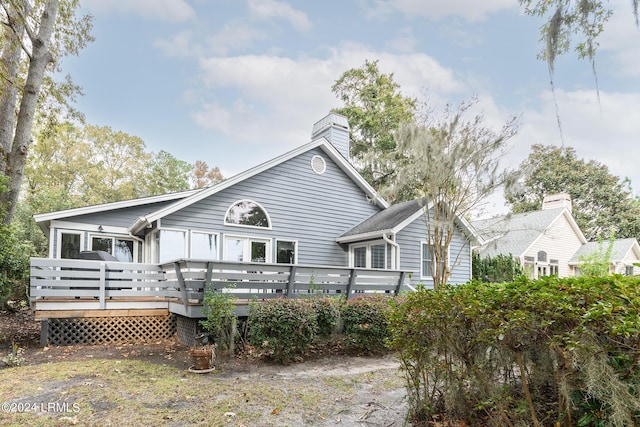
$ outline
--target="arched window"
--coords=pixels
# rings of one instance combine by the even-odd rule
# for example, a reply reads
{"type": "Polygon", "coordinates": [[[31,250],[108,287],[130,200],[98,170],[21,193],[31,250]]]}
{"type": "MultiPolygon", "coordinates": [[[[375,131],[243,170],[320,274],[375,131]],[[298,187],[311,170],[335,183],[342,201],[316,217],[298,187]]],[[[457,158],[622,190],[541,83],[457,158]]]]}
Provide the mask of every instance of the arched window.
{"type": "Polygon", "coordinates": [[[265,210],[261,206],[255,202],[250,200],[242,200],[233,204],[228,210],[225,216],[225,224],[264,228],[270,228],[271,226],[269,217],[265,210]]]}
{"type": "Polygon", "coordinates": [[[539,251],[537,255],[537,258],[539,262],[547,262],[547,253],[544,251],[539,251]]]}

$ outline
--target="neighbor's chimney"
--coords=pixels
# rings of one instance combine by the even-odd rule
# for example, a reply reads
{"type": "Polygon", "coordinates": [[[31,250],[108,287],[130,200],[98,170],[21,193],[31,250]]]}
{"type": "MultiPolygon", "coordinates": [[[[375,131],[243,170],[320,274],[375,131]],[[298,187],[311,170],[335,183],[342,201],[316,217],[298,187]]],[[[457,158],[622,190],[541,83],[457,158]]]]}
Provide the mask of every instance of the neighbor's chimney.
{"type": "Polygon", "coordinates": [[[349,152],[350,143],[349,138],[350,137],[348,120],[346,117],[336,113],[330,113],[322,119],[315,123],[313,127],[311,138],[313,140],[324,137],[348,160],[350,159],[349,152]]]}
{"type": "Polygon", "coordinates": [[[556,194],[549,195],[544,197],[542,207],[543,210],[564,207],[568,208],[569,211],[572,212],[572,203],[571,196],[567,193],[560,193],[556,194]]]}

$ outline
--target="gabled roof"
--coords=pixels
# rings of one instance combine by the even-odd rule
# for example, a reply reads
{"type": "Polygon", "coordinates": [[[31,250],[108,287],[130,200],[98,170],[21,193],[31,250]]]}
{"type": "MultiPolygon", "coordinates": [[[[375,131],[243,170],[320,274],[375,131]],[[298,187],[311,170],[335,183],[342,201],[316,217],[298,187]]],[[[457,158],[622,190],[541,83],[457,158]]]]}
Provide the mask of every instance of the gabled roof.
{"type": "Polygon", "coordinates": [[[119,209],[127,208],[164,202],[169,202],[186,198],[202,190],[200,189],[179,192],[122,201],[108,203],[77,208],[34,215],[34,220],[43,230],[46,234],[49,226],[49,222],[53,220],[60,220],[66,218],[103,212],[119,209]]]}
{"type": "Polygon", "coordinates": [[[564,216],[582,243],[586,243],[586,239],[569,211],[565,206],[560,208],[546,209],[516,214],[511,214],[488,219],[472,221],[472,226],[486,243],[479,249],[482,254],[488,256],[505,255],[510,254],[516,257],[520,257],[559,219],[564,216]]]}
{"type": "MultiPolygon", "coordinates": [[[[631,253],[635,253],[637,259],[640,259],[640,246],[635,238],[626,238],[624,239],[617,239],[613,241],[611,260],[614,263],[618,263],[624,261],[631,253]]],[[[601,243],[597,242],[589,242],[585,244],[577,251],[569,262],[570,265],[576,265],[580,263],[580,258],[587,255],[591,254],[600,249],[604,251],[608,250],[609,244],[608,240],[601,243]]]]}
{"type": "Polygon", "coordinates": [[[321,137],[291,151],[234,176],[210,187],[206,188],[163,208],[139,218],[129,227],[129,231],[134,234],[158,220],[234,185],[291,159],[308,151],[317,148],[323,150],[363,191],[373,202],[383,209],[389,206],[387,202],[379,196],[376,192],[356,170],[336,149],[327,139],[321,137]]]}
{"type": "MultiPolygon", "coordinates": [[[[425,199],[416,199],[409,201],[400,203],[391,206],[371,216],[336,239],[337,243],[346,243],[371,239],[378,238],[388,234],[396,234],[417,219],[425,215],[425,199]]],[[[462,218],[458,218],[457,222],[472,241],[479,237],[474,234],[471,228],[467,221],[462,218]]],[[[431,205],[427,206],[430,210],[431,205]]]]}

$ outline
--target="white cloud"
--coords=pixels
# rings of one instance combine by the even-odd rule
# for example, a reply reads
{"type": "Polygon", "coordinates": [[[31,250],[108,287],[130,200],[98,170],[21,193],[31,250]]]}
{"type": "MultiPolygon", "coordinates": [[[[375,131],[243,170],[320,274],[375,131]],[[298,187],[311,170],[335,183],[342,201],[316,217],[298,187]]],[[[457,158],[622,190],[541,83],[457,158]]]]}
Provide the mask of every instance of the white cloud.
{"type": "Polygon", "coordinates": [[[387,15],[393,11],[398,11],[409,17],[415,17],[417,16],[429,18],[435,20],[439,20],[449,16],[459,16],[471,22],[484,20],[491,14],[507,9],[512,9],[519,6],[512,0],[449,0],[445,1],[439,0],[373,0],[372,3],[368,3],[368,15],[371,17],[387,15]]]}
{"type": "Polygon", "coordinates": [[[261,142],[266,134],[270,143],[280,140],[281,144],[293,146],[308,140],[313,120],[318,120],[332,108],[340,106],[340,102],[331,92],[331,87],[344,71],[363,65],[366,59],[373,60],[378,59],[381,72],[392,73],[406,95],[418,97],[422,96],[426,87],[430,88],[430,97],[442,101],[450,94],[463,92],[465,87],[451,72],[426,55],[422,54],[395,55],[373,51],[359,44],[346,44],[330,52],[326,59],[306,57],[296,59],[265,55],[249,55],[230,57],[210,57],[200,61],[203,87],[211,91],[203,90],[201,108],[193,115],[199,125],[239,137],[246,141],[261,142]],[[206,101],[216,97],[216,91],[234,94],[234,101],[227,106],[206,101]]]}
{"type": "Polygon", "coordinates": [[[191,31],[186,30],[175,34],[169,39],[159,39],[154,42],[154,46],[162,51],[166,56],[173,57],[187,57],[193,55],[196,48],[193,43],[192,40],[193,35],[191,31]]]}
{"type": "Polygon", "coordinates": [[[519,158],[523,159],[529,154],[531,144],[563,145],[575,148],[579,157],[589,160],[596,160],[606,165],[611,173],[622,178],[629,177],[636,192],[640,189],[640,172],[635,164],[640,157],[640,146],[637,142],[637,131],[640,120],[640,92],[630,93],[616,93],[600,92],[600,106],[595,90],[569,92],[558,90],[556,94],[559,110],[563,139],[560,138],[552,96],[548,91],[541,95],[542,105],[539,110],[528,110],[524,116],[525,125],[517,138],[519,142],[519,158]]]}
{"type": "Polygon", "coordinates": [[[216,55],[226,55],[232,52],[251,48],[256,41],[263,40],[268,37],[264,32],[251,27],[242,23],[231,23],[224,26],[222,30],[208,38],[207,43],[208,51],[216,55]]]}
{"type": "Polygon", "coordinates": [[[289,22],[299,31],[307,32],[312,28],[312,24],[308,17],[305,13],[295,9],[289,4],[285,2],[273,0],[249,0],[248,5],[250,13],[253,16],[261,19],[282,18],[289,22]]]}
{"type": "MultiPolygon", "coordinates": [[[[611,6],[614,12],[612,16],[606,24],[604,30],[599,40],[600,45],[599,51],[603,53],[607,52],[612,54],[616,63],[613,68],[618,75],[625,77],[640,77],[640,30],[636,27],[631,5],[630,1],[613,0],[611,6]]],[[[598,63],[598,54],[596,54],[596,67],[599,68],[598,63]]]]}
{"type": "Polygon", "coordinates": [[[93,12],[99,11],[104,12],[115,12],[123,14],[134,14],[149,19],[173,22],[183,22],[195,18],[196,14],[192,7],[185,0],[87,0],[82,4],[93,12]]]}

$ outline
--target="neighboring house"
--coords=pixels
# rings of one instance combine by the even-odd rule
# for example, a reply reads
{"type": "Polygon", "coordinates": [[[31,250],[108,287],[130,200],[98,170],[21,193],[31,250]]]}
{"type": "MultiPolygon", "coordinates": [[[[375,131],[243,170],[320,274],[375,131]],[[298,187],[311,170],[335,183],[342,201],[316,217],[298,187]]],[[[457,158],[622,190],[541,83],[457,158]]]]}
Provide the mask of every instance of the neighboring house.
{"type": "Polygon", "coordinates": [[[483,245],[476,248],[481,257],[503,255],[510,255],[519,260],[521,264],[536,278],[543,276],[557,275],[561,277],[573,276],[573,268],[568,264],[574,255],[587,241],[571,213],[571,201],[567,194],[557,197],[547,197],[543,203],[542,210],[503,216],[482,220],[473,221],[472,226],[484,241],[483,245]]]}
{"type": "MultiPolygon", "coordinates": [[[[541,210],[503,216],[487,219],[472,221],[472,228],[483,243],[475,249],[481,257],[503,255],[510,255],[517,259],[534,278],[555,275],[562,277],[567,277],[579,275],[580,258],[599,249],[598,243],[587,241],[572,215],[572,204],[570,196],[565,193],[545,196],[541,210]]],[[[640,260],[640,247],[636,239],[620,239],[613,242],[611,272],[630,275],[640,273],[640,269],[632,264],[640,260]]],[[[603,242],[605,251],[608,242],[603,242]]]]}
{"type": "MultiPolygon", "coordinates": [[[[636,275],[640,274],[640,268],[634,264],[640,263],[640,246],[635,238],[615,239],[611,248],[611,264],[609,269],[610,273],[626,275],[636,275]]],[[[579,249],[570,261],[570,265],[573,269],[574,275],[580,276],[580,269],[579,265],[583,257],[584,257],[599,251],[603,253],[607,252],[610,242],[604,240],[602,243],[596,242],[589,242],[579,249]]]]}
{"type": "MultiPolygon", "coordinates": [[[[358,173],[349,161],[349,124],[344,116],[330,114],[314,125],[310,142],[208,188],[36,215],[35,219],[49,238],[50,258],[77,258],[80,251],[99,250],[108,252],[124,261],[159,263],[181,258],[390,269],[410,271],[411,283],[429,283],[429,278],[424,209],[415,201],[390,207],[358,173]]],[[[451,283],[465,283],[471,276],[471,234],[466,224],[461,220],[451,248],[451,283]]]]}

